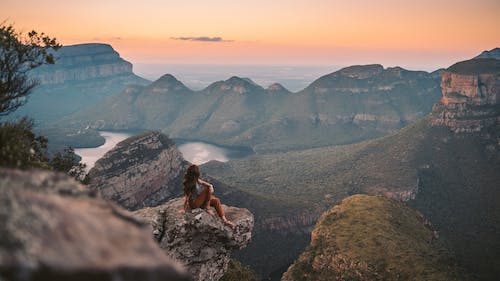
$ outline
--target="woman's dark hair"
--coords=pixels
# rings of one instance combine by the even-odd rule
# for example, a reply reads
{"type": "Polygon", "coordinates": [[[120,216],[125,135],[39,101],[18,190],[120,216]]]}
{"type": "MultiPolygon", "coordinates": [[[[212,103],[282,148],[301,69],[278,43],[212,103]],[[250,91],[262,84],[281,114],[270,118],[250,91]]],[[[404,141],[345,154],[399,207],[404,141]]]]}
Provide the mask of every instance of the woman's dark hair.
{"type": "Polygon", "coordinates": [[[193,191],[200,176],[199,166],[193,164],[188,167],[184,176],[183,183],[183,188],[185,195],[190,195],[193,191]]]}

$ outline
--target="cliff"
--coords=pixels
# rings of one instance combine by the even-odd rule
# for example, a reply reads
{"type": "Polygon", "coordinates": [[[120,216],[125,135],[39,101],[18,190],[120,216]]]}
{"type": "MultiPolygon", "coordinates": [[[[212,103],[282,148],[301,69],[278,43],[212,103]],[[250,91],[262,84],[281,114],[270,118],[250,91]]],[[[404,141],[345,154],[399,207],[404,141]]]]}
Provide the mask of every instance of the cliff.
{"type": "Polygon", "coordinates": [[[114,204],[93,197],[84,187],[65,175],[44,171],[22,171],[0,169],[0,238],[0,279],[13,281],[46,280],[179,280],[188,281],[189,277],[181,265],[163,253],[151,238],[146,226],[136,219],[129,213],[114,204]]]}
{"type": "Polygon", "coordinates": [[[113,149],[109,151],[100,159],[96,163],[89,173],[91,179],[90,188],[97,191],[104,198],[116,202],[127,209],[134,210],[148,206],[155,206],[181,194],[182,190],[182,179],[184,171],[188,164],[184,159],[172,140],[158,132],[150,132],[131,137],[117,144],[113,149]]]}
{"type": "Polygon", "coordinates": [[[60,84],[69,81],[77,81],[108,77],[122,75],[133,75],[131,63],[122,59],[119,55],[110,45],[104,44],[90,43],[92,44],[82,44],[66,46],[63,47],[55,53],[56,63],[53,65],[45,65],[33,71],[33,76],[43,84],[60,84]]]}
{"type": "Polygon", "coordinates": [[[153,237],[168,255],[182,263],[195,280],[215,281],[220,279],[227,269],[231,252],[243,248],[249,243],[252,236],[253,222],[253,215],[246,209],[231,207],[223,205],[227,218],[235,224],[234,230],[224,225],[220,219],[209,214],[201,209],[195,209],[182,214],[177,213],[183,208],[184,198],[179,198],[170,201],[163,205],[151,208],[145,208],[134,212],[135,216],[150,224],[153,237]]]}
{"type": "Polygon", "coordinates": [[[500,123],[500,61],[493,59],[475,59],[458,63],[443,72],[441,81],[442,97],[440,101],[434,106],[433,111],[434,118],[431,121],[433,125],[445,125],[455,133],[466,132],[477,132],[487,128],[492,127],[500,123]]]}
{"type": "Polygon", "coordinates": [[[311,235],[311,244],[307,249],[294,263],[283,276],[282,281],[303,280],[373,280],[466,280],[449,261],[447,255],[435,240],[437,233],[430,229],[427,223],[419,213],[400,203],[387,198],[364,195],[354,195],[343,200],[342,203],[330,209],[322,215],[311,235]]]}

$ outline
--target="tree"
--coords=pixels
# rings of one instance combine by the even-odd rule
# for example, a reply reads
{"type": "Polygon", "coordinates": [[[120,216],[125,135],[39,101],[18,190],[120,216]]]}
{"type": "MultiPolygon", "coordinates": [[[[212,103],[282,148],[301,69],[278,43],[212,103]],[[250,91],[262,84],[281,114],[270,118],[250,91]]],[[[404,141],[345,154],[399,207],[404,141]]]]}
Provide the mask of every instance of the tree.
{"type": "Polygon", "coordinates": [[[62,152],[57,152],[54,156],[49,163],[53,170],[65,173],[79,181],[83,183],[87,183],[89,179],[86,173],[86,165],[80,162],[79,157],[74,153],[74,149],[70,147],[66,147],[62,152]]]}
{"type": "Polygon", "coordinates": [[[57,43],[56,39],[50,37],[43,33],[32,31],[26,34],[16,31],[12,25],[7,25],[1,22],[0,27],[0,116],[9,114],[15,110],[26,102],[26,97],[37,84],[37,80],[31,79],[28,75],[28,71],[45,63],[50,64],[54,64],[54,57],[50,50],[57,50],[62,46],[57,43]]]}
{"type": "MultiPolygon", "coordinates": [[[[25,35],[15,30],[13,26],[0,23],[0,116],[7,115],[15,110],[26,102],[26,97],[38,83],[34,80],[29,78],[29,71],[43,64],[54,64],[53,52],[61,47],[54,38],[51,38],[43,33],[32,31],[25,35]]],[[[84,182],[88,179],[85,174],[85,165],[79,163],[79,159],[74,153],[73,148],[65,148],[63,152],[58,152],[51,160],[47,155],[47,139],[42,136],[37,136],[33,131],[33,120],[24,118],[16,122],[8,122],[0,123],[0,166],[23,169],[36,168],[49,169],[66,173],[80,181],[84,182]]]]}
{"type": "Polygon", "coordinates": [[[47,156],[46,158],[47,139],[42,136],[36,136],[33,132],[33,121],[26,118],[24,118],[17,122],[6,122],[0,124],[0,166],[4,167],[24,169],[31,168],[41,168],[50,169],[47,156]]]}

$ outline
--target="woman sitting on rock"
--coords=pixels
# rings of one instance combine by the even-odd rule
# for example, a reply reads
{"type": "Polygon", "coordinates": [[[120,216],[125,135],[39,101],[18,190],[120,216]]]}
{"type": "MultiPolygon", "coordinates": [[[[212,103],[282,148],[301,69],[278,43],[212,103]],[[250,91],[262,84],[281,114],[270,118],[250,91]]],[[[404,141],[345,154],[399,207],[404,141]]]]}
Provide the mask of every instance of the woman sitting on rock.
{"type": "Polygon", "coordinates": [[[220,216],[224,223],[232,227],[235,225],[226,218],[220,200],[212,195],[214,191],[213,185],[207,182],[200,179],[200,171],[198,166],[193,164],[189,166],[184,176],[183,185],[184,195],[185,193],[184,212],[190,209],[199,208],[205,209],[205,210],[212,215],[216,215],[211,208],[212,205],[216,210],[218,215],[220,216]]]}

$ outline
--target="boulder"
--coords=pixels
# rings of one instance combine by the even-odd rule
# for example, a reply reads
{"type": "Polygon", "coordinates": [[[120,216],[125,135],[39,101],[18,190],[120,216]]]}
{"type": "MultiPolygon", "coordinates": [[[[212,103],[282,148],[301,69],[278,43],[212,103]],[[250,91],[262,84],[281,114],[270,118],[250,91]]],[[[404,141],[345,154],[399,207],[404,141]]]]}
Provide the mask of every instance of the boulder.
{"type": "Polygon", "coordinates": [[[136,219],[127,211],[112,203],[96,198],[84,187],[65,175],[46,171],[24,171],[0,169],[0,280],[177,280],[190,280],[188,276],[180,264],[167,256],[151,238],[147,226],[136,219]]]}
{"type": "Polygon", "coordinates": [[[223,205],[227,218],[236,225],[233,229],[223,224],[220,218],[212,216],[204,210],[197,208],[180,215],[178,211],[183,209],[184,198],[176,198],[163,205],[151,208],[144,208],[134,212],[136,217],[150,224],[153,237],[166,252],[170,256],[182,263],[196,280],[219,280],[227,269],[231,252],[243,248],[250,242],[254,221],[253,214],[246,209],[227,206],[223,205]]]}

